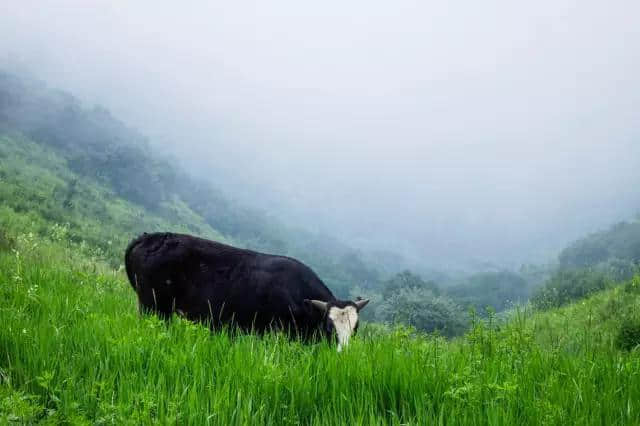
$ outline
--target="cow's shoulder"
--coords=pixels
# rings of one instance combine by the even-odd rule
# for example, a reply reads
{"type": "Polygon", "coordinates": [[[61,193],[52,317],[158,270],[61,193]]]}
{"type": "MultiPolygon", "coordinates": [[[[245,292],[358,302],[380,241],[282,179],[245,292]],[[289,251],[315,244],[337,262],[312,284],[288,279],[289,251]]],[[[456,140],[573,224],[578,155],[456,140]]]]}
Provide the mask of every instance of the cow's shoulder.
{"type": "Polygon", "coordinates": [[[331,292],[315,272],[308,266],[296,259],[285,256],[271,255],[261,255],[257,257],[254,268],[254,276],[259,276],[272,285],[288,288],[292,286],[298,288],[307,288],[314,294],[326,295],[328,297],[332,297],[331,292]]]}

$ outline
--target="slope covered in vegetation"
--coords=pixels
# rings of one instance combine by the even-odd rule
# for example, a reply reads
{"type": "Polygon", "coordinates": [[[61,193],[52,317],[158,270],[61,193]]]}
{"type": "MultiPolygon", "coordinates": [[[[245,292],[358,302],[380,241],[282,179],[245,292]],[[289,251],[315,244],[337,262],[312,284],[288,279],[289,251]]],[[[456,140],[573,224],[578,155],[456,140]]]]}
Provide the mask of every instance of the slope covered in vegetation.
{"type": "Polygon", "coordinates": [[[209,183],[197,181],[151,151],[145,139],[99,108],[85,110],[73,97],[0,72],[0,321],[0,423],[140,424],[157,423],[200,424],[632,424],[640,422],[640,278],[631,278],[636,270],[637,222],[622,224],[573,244],[562,253],[556,267],[530,266],[519,271],[488,271],[453,280],[430,281],[409,270],[393,274],[393,267],[356,252],[333,238],[286,227],[267,215],[229,201],[209,183]],[[175,318],[169,325],[137,313],[135,295],[121,272],[123,248],[136,233],[156,230],[187,232],[251,248],[292,255],[310,264],[339,296],[372,296],[365,319],[379,322],[367,324],[346,352],[338,354],[330,344],[303,345],[276,334],[261,338],[224,332],[213,334],[201,326],[175,318]],[[537,310],[513,308],[526,301],[540,282],[546,283],[534,293],[533,305],[537,310]],[[488,306],[504,312],[499,321],[488,306]]]}
{"type": "Polygon", "coordinates": [[[345,352],[339,354],[328,343],[308,345],[288,341],[278,334],[262,338],[225,332],[212,334],[206,328],[176,318],[167,326],[154,317],[140,317],[137,312],[134,293],[121,273],[78,249],[53,227],[46,239],[27,234],[3,237],[0,254],[0,385],[0,423],[141,424],[437,424],[638,424],[640,418],[640,351],[634,342],[640,299],[640,278],[567,307],[540,313],[516,312],[508,322],[474,320],[474,326],[464,337],[449,341],[403,328],[365,327],[345,352]]]}
{"type": "Polygon", "coordinates": [[[41,83],[0,72],[0,226],[47,237],[53,225],[73,243],[85,242],[85,248],[114,267],[121,265],[123,249],[131,238],[142,232],[169,230],[190,233],[258,250],[293,256],[310,265],[339,297],[367,296],[376,302],[365,313],[366,320],[410,324],[423,331],[438,331],[447,336],[459,335],[467,329],[470,309],[485,317],[491,311],[504,312],[531,299],[537,308],[559,307],[632,276],[637,269],[640,234],[637,222],[623,223],[574,243],[563,251],[555,265],[528,265],[517,271],[495,269],[454,277],[432,271],[428,280],[413,271],[399,271],[403,261],[393,254],[358,252],[334,238],[288,227],[269,215],[231,201],[210,183],[194,179],[173,162],[155,154],[145,138],[101,108],[86,109],[72,95],[50,89],[41,83]]]}
{"type": "Polygon", "coordinates": [[[640,262],[640,221],[636,220],[629,222],[621,222],[605,230],[594,233],[571,244],[558,255],[558,267],[540,288],[536,290],[531,299],[534,306],[540,309],[544,309],[561,306],[607,288],[618,282],[626,280],[639,272],[640,262]]]}
{"type": "Polygon", "coordinates": [[[339,298],[371,296],[378,306],[365,314],[368,320],[410,323],[424,331],[440,330],[445,336],[458,335],[468,327],[466,306],[474,306],[482,313],[487,305],[495,304],[498,309],[526,300],[530,286],[522,287],[523,280],[514,273],[516,280],[504,280],[506,289],[488,299],[483,285],[503,275],[490,273],[488,281],[470,278],[468,286],[461,292],[440,292],[441,283],[430,282],[430,288],[423,287],[423,278],[410,271],[398,272],[403,261],[392,254],[358,252],[334,238],[288,227],[263,212],[232,202],[210,183],[194,179],[173,162],[155,154],[146,139],[101,108],[87,109],[71,95],[48,88],[42,83],[0,72],[0,178],[3,184],[0,190],[0,225],[47,237],[51,225],[58,224],[57,232],[67,233],[70,241],[84,243],[114,267],[121,265],[124,248],[130,239],[143,232],[166,230],[190,233],[262,251],[293,256],[310,265],[339,298]]]}
{"type": "Polygon", "coordinates": [[[69,223],[71,235],[78,240],[83,239],[100,248],[114,264],[119,262],[127,242],[138,233],[158,230],[169,230],[193,233],[261,251],[294,256],[311,265],[337,294],[345,297],[355,285],[374,285],[381,279],[378,269],[365,261],[360,253],[334,238],[288,227],[266,213],[232,201],[210,183],[190,176],[176,161],[161,157],[154,152],[146,138],[117,119],[102,107],[86,108],[70,94],[51,89],[39,82],[0,71],[0,178],[3,182],[0,201],[15,211],[28,214],[37,223],[48,222],[69,223]]]}
{"type": "Polygon", "coordinates": [[[640,220],[635,221],[618,223],[606,230],[594,233],[575,242],[561,252],[559,258],[560,264],[566,268],[575,268],[606,264],[608,263],[623,271],[627,264],[640,262],[640,220]]]}
{"type": "Polygon", "coordinates": [[[152,230],[173,229],[178,231],[195,233],[224,241],[224,237],[178,200],[163,202],[164,215],[150,214],[147,209],[121,198],[107,187],[83,178],[69,169],[66,159],[47,146],[36,143],[23,137],[10,137],[5,135],[0,137],[0,199],[2,203],[0,221],[4,229],[34,233],[41,236],[49,234],[54,224],[58,225],[58,232],[65,232],[70,241],[77,243],[84,242],[102,253],[102,258],[115,267],[122,263],[122,251],[131,238],[142,230],[152,230]]]}

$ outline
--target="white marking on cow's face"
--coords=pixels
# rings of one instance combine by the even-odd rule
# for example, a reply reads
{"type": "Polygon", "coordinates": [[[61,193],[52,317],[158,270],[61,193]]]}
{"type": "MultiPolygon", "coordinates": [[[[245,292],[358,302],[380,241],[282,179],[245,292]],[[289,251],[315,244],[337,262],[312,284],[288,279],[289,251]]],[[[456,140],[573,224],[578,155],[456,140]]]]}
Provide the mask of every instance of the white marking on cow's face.
{"type": "Polygon", "coordinates": [[[353,306],[348,306],[344,308],[332,307],[329,309],[328,316],[333,323],[338,339],[338,352],[342,351],[342,348],[347,346],[350,338],[354,331],[358,321],[358,314],[357,309],[353,306]]]}

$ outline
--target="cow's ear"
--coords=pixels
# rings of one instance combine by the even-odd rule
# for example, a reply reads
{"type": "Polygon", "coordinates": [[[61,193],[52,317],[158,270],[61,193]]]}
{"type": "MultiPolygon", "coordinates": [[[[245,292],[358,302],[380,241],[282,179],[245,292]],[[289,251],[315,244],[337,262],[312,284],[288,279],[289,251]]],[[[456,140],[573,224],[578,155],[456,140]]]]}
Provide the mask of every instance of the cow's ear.
{"type": "Polygon", "coordinates": [[[313,300],[305,299],[305,302],[310,304],[322,312],[326,312],[328,308],[328,304],[329,303],[318,300],[313,300]]]}
{"type": "Polygon", "coordinates": [[[371,300],[367,299],[359,299],[354,302],[358,310],[359,311],[365,307],[369,302],[371,300]]]}

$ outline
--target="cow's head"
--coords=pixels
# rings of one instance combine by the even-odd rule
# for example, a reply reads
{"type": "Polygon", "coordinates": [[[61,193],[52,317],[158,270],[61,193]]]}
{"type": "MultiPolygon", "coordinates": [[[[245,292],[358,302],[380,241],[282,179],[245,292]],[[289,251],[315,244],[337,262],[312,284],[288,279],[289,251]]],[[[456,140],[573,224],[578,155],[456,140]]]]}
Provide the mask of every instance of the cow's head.
{"type": "Polygon", "coordinates": [[[343,347],[347,346],[350,338],[357,331],[359,320],[359,312],[370,302],[367,298],[354,301],[340,301],[326,302],[318,300],[304,300],[323,314],[324,322],[323,324],[325,333],[329,336],[336,336],[338,343],[338,353],[343,347]]]}

